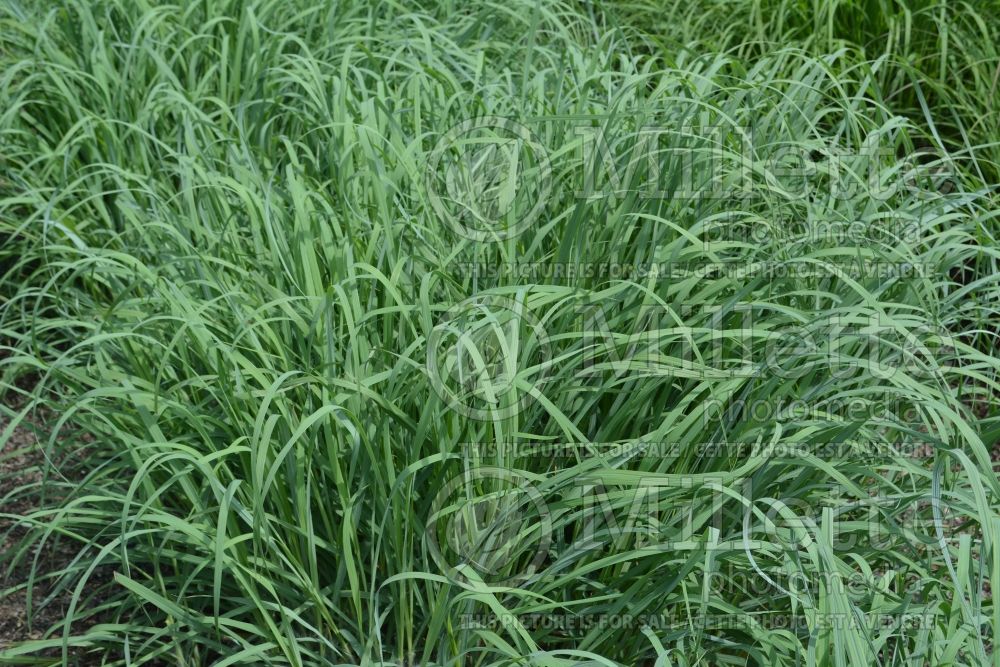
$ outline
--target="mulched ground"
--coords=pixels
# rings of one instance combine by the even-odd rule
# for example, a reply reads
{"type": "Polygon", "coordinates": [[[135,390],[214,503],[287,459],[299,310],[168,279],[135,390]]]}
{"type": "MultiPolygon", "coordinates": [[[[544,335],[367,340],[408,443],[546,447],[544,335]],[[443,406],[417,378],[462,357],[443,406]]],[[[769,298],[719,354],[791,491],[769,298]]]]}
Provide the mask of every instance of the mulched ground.
{"type": "MultiPolygon", "coordinates": [[[[46,630],[64,619],[72,593],[72,586],[65,590],[45,606],[39,607],[39,603],[47,598],[51,591],[50,581],[38,581],[33,592],[33,614],[30,625],[28,621],[26,590],[11,590],[27,582],[32,561],[37,552],[33,551],[13,570],[1,555],[12,554],[21,546],[27,531],[13,518],[0,516],[0,649],[22,641],[42,638],[46,630]]],[[[9,439],[0,449],[0,515],[25,516],[35,508],[29,497],[13,492],[20,487],[40,483],[45,460],[35,432],[43,432],[44,415],[34,415],[17,426],[9,439]]],[[[58,571],[66,567],[77,553],[77,547],[68,541],[45,545],[38,559],[38,573],[58,571]]],[[[8,418],[0,415],[0,433],[5,432],[11,422],[8,418]]],[[[95,586],[111,577],[109,572],[101,572],[100,577],[93,579],[95,586]]],[[[74,625],[73,632],[79,632],[86,627],[74,625]]],[[[97,620],[91,620],[85,625],[93,625],[97,620]]]]}
{"type": "MultiPolygon", "coordinates": [[[[32,509],[26,500],[18,497],[8,497],[18,486],[39,482],[41,475],[38,469],[44,461],[35,435],[29,427],[22,424],[17,427],[8,441],[0,449],[0,514],[25,515],[32,509]]],[[[60,619],[52,606],[42,611],[29,629],[26,616],[26,594],[24,590],[0,596],[0,647],[18,641],[41,638],[43,628],[47,628],[60,619]]],[[[9,554],[18,547],[26,531],[16,525],[16,520],[0,516],[0,553],[9,554]]],[[[26,574],[20,567],[9,573],[5,563],[0,574],[0,590],[5,591],[23,581],[26,574]]],[[[5,432],[11,420],[0,416],[0,432],[5,432]]]]}
{"type": "MultiPolygon", "coordinates": [[[[18,427],[10,439],[0,450],[0,514],[22,514],[29,510],[22,502],[8,500],[4,498],[18,485],[38,480],[38,473],[32,469],[37,465],[36,455],[26,453],[12,454],[18,450],[34,444],[36,438],[26,427],[18,427]]],[[[40,636],[40,633],[32,633],[27,627],[25,616],[25,596],[22,592],[0,598],[0,647],[8,642],[40,636]]],[[[24,530],[11,527],[14,521],[0,516],[0,553],[10,553],[17,545],[24,530]]],[[[13,584],[11,577],[0,575],[0,588],[5,589],[13,584]]],[[[9,419],[0,418],[0,432],[5,431],[9,424],[9,419]]]]}

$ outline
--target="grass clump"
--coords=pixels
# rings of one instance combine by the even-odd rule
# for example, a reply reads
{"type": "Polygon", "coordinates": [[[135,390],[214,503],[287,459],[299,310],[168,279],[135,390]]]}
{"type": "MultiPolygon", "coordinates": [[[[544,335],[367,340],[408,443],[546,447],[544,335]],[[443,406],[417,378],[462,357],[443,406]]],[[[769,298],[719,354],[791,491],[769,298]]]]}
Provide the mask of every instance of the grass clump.
{"type": "Polygon", "coordinates": [[[64,603],[64,617],[38,640],[5,647],[0,660],[11,663],[385,665],[985,664],[992,660],[992,631],[1000,616],[988,588],[1000,566],[1000,490],[989,451],[998,436],[996,199],[979,144],[959,157],[933,124],[899,111],[879,63],[838,42],[755,49],[706,44],[698,24],[681,22],[690,48],[663,48],[675,28],[637,27],[643,9],[556,2],[386,4],[211,0],[180,4],[69,0],[54,8],[9,0],[3,5],[0,219],[2,378],[11,430],[38,412],[55,415],[45,441],[44,477],[16,485],[4,498],[32,501],[33,511],[10,516],[27,535],[2,559],[8,572],[29,572],[7,595],[49,584],[28,611],[64,603]],[[55,543],[74,556],[50,570],[35,555],[55,543]]]}

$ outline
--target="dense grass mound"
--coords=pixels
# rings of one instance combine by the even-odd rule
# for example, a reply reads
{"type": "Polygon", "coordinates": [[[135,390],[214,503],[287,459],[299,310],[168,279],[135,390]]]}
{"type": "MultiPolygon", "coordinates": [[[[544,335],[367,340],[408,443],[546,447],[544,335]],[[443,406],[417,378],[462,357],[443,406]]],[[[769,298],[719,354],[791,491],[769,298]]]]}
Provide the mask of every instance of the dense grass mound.
{"type": "MultiPolygon", "coordinates": [[[[172,6],[133,0],[3,3],[0,88],[0,385],[10,423],[3,439],[36,415],[48,416],[43,473],[0,496],[20,541],[2,560],[12,574],[6,596],[28,591],[31,611],[64,604],[63,619],[44,638],[0,649],[0,661],[36,664],[363,665],[988,664],[1000,613],[989,584],[1000,576],[1000,489],[989,448],[998,439],[1000,244],[991,166],[996,147],[956,144],[972,111],[926,123],[899,102],[905,71],[946,88],[932,70],[885,64],[842,38],[772,47],[713,42],[705,26],[722,19],[708,6],[659,28],[636,6],[518,1],[492,4],[200,0],[172,6]],[[41,556],[54,545],[73,556],[53,569],[41,556]],[[37,508],[14,516],[12,501],[37,508]]],[[[953,98],[976,98],[980,78],[950,83],[953,98]]]]}
{"type": "Polygon", "coordinates": [[[679,44],[698,44],[703,48],[726,51],[744,57],[757,57],[782,46],[795,45],[817,56],[847,48],[852,61],[869,65],[872,82],[892,111],[917,121],[933,136],[932,146],[945,146],[952,160],[962,160],[976,176],[995,184],[1000,178],[1000,25],[993,0],[879,0],[812,2],[793,0],[719,0],[675,1],[666,12],[659,3],[642,1],[616,6],[616,13],[644,31],[656,50],[679,44]]]}

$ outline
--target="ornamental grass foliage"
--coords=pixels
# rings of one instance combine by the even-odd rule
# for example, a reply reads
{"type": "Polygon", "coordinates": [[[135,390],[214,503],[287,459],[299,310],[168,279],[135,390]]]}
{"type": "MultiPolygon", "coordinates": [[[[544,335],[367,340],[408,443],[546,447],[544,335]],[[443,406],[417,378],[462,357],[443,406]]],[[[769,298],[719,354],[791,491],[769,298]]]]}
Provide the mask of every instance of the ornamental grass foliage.
{"type": "Polygon", "coordinates": [[[990,585],[1000,577],[1000,487],[990,454],[1000,438],[998,415],[1000,80],[997,9],[989,2],[710,0],[681,2],[194,0],[172,4],[140,0],[0,1],[0,374],[4,442],[31,428],[39,441],[1,456],[32,455],[29,468],[1,466],[3,600],[22,600],[28,634],[0,645],[0,664],[225,665],[995,665],[993,632],[1000,618],[990,585]]]}

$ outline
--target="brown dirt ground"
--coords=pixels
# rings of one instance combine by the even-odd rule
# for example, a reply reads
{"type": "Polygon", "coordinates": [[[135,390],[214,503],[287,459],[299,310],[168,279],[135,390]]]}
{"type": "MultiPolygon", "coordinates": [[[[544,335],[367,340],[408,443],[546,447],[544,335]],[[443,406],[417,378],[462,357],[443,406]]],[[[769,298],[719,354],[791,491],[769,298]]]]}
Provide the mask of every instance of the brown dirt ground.
{"type": "MultiPolygon", "coordinates": [[[[8,594],[7,590],[27,581],[31,558],[11,571],[0,557],[0,649],[23,641],[42,638],[46,630],[63,620],[72,594],[72,587],[63,591],[50,603],[40,608],[38,604],[50,594],[50,581],[37,582],[33,595],[33,616],[29,624],[26,593],[23,589],[8,594]]],[[[29,500],[15,495],[13,499],[4,498],[13,490],[23,485],[40,482],[44,457],[34,429],[42,429],[44,416],[35,415],[16,427],[11,437],[0,449],[0,514],[25,516],[35,508],[29,500]]],[[[39,572],[49,572],[63,569],[77,553],[75,545],[63,542],[55,546],[47,545],[39,556],[39,572]]],[[[28,532],[13,519],[0,516],[0,554],[11,554],[28,532]]],[[[0,415],[0,433],[4,432],[11,420],[0,415]]],[[[100,577],[93,580],[95,586],[108,579],[110,572],[101,572],[100,577]]],[[[74,625],[74,633],[85,629],[84,624],[74,625]]],[[[86,626],[93,625],[96,621],[91,619],[86,626]]]]}

